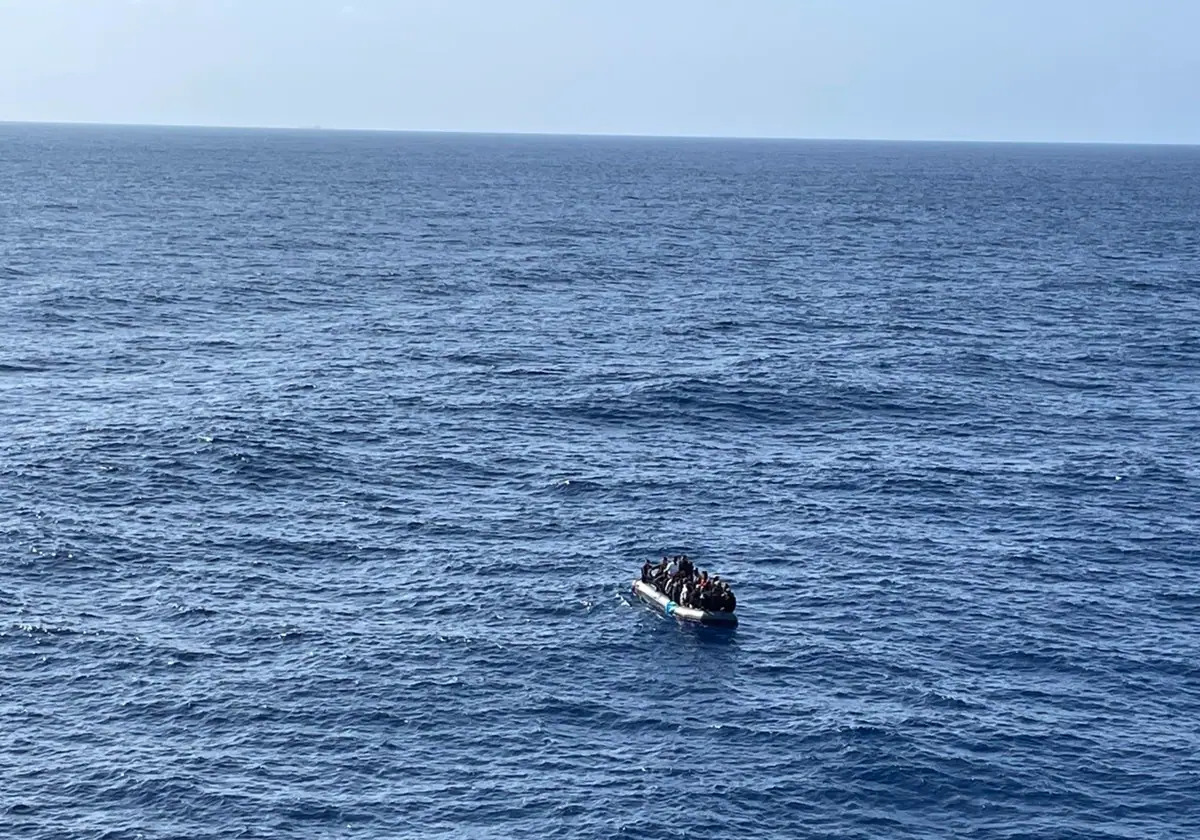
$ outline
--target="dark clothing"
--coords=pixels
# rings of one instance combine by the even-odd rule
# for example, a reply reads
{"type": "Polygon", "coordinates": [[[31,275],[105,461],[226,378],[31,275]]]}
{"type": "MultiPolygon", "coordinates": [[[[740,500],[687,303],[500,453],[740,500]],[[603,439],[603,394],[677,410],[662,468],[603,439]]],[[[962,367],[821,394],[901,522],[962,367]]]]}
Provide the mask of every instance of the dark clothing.
{"type": "Polygon", "coordinates": [[[664,557],[661,563],[644,562],[641,571],[641,580],[681,606],[713,612],[734,612],[736,608],[736,599],[732,591],[724,581],[715,581],[697,569],[692,561],[684,555],[671,558],[664,557]],[[677,574],[671,575],[668,570],[668,563],[677,566],[677,574]]]}

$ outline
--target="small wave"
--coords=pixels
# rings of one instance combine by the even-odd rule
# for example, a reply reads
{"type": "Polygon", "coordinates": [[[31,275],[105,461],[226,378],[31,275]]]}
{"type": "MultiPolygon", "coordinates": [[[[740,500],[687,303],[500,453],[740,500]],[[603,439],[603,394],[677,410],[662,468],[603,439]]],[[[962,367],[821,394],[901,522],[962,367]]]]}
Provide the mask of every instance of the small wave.
{"type": "Polygon", "coordinates": [[[497,376],[501,376],[517,378],[536,377],[550,377],[563,376],[565,372],[563,368],[549,367],[510,367],[496,370],[494,372],[497,376]]]}
{"type": "Polygon", "coordinates": [[[451,352],[444,357],[445,362],[479,368],[495,369],[502,364],[518,363],[522,361],[516,353],[501,353],[489,354],[473,352],[451,352]]]}
{"type": "Polygon", "coordinates": [[[1165,601],[1182,605],[1200,605],[1200,593],[1189,591],[1165,591],[1159,593],[1158,597],[1165,601]]]}
{"type": "Polygon", "coordinates": [[[568,495],[576,495],[596,492],[605,489],[604,485],[599,482],[583,479],[561,479],[552,483],[549,488],[551,492],[568,495]]]}
{"type": "Polygon", "coordinates": [[[956,695],[935,690],[930,690],[921,695],[921,704],[928,707],[959,710],[972,710],[984,708],[980,703],[960,697],[956,695]]]}
{"type": "Polygon", "coordinates": [[[217,658],[217,654],[211,651],[176,649],[172,648],[162,654],[163,660],[168,666],[184,665],[188,665],[205,661],[210,659],[217,658]]]}
{"type": "Polygon", "coordinates": [[[1038,374],[1027,372],[1016,372],[1016,376],[1026,381],[1065,390],[1084,391],[1112,391],[1118,388],[1118,383],[1111,381],[1070,379],[1065,377],[1055,377],[1044,374],[1038,374]]]}
{"type": "Polygon", "coordinates": [[[33,635],[60,636],[69,636],[82,635],[82,632],[69,627],[43,624],[23,623],[12,624],[13,628],[25,633],[33,635]]]}
{"type": "Polygon", "coordinates": [[[219,615],[219,610],[201,606],[190,606],[176,605],[174,615],[179,618],[199,618],[204,619],[214,617],[219,615]]]}
{"type": "Polygon", "coordinates": [[[47,367],[43,365],[36,365],[25,363],[10,363],[0,362],[0,374],[9,373],[38,373],[46,371],[47,367]]]}
{"type": "Polygon", "coordinates": [[[881,225],[896,226],[913,224],[913,220],[881,215],[863,213],[831,216],[824,221],[828,225],[839,225],[843,224],[858,225],[881,225]]]}

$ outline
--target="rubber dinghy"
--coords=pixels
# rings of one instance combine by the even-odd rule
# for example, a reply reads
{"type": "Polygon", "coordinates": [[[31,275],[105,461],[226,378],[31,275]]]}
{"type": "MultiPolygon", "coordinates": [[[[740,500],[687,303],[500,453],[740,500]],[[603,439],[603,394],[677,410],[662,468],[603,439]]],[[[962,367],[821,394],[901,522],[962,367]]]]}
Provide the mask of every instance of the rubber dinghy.
{"type": "Polygon", "coordinates": [[[718,612],[686,607],[677,604],[656,588],[640,580],[634,580],[632,588],[634,594],[645,603],[678,620],[714,626],[732,627],[738,625],[738,620],[734,612],[718,612]]]}

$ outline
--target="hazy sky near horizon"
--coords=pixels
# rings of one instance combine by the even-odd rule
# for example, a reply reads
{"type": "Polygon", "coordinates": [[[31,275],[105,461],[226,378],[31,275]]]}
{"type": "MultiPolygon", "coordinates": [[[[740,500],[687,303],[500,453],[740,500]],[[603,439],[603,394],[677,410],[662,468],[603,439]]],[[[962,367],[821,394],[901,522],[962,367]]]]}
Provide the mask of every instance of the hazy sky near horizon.
{"type": "Polygon", "coordinates": [[[0,0],[0,120],[623,134],[1200,143],[1200,0],[570,0],[0,0]]]}

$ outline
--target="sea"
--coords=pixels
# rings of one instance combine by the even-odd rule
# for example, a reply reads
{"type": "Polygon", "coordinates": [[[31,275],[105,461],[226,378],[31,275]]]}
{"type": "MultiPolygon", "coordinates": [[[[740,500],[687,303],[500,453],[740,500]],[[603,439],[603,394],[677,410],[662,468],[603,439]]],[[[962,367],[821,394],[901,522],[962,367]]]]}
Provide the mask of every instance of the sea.
{"type": "Polygon", "coordinates": [[[1200,148],[568,137],[0,124],[0,837],[24,840],[171,838],[609,838],[1195,840],[1200,831],[1200,148]],[[642,562],[682,553],[733,583],[741,623],[733,631],[679,624],[630,597],[642,562]]]}

